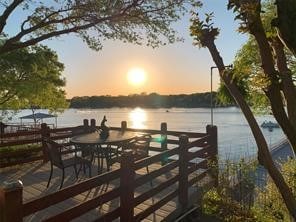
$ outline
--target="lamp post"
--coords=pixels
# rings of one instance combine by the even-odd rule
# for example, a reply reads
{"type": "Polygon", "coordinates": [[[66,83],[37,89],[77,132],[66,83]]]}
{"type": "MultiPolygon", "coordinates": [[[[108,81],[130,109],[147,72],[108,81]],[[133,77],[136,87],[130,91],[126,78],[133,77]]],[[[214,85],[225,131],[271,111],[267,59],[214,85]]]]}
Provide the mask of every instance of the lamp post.
{"type": "MultiPolygon", "coordinates": [[[[210,68],[210,75],[211,83],[210,81],[211,87],[211,92],[210,96],[211,102],[210,101],[211,105],[211,125],[213,125],[213,78],[212,80],[213,73],[213,69],[218,68],[217,66],[213,66],[211,67],[210,68]]],[[[231,68],[233,67],[232,63],[231,65],[224,66],[224,68],[231,68]]]]}

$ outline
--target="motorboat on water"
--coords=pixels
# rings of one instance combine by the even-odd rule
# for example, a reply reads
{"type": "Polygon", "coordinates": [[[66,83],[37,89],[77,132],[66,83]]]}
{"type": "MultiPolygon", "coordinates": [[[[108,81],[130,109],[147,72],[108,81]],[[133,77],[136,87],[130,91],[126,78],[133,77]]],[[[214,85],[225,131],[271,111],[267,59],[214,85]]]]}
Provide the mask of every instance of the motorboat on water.
{"type": "Polygon", "coordinates": [[[275,128],[279,128],[279,124],[271,121],[264,121],[261,125],[262,128],[268,128],[269,130],[270,131],[271,131],[275,128]]]}

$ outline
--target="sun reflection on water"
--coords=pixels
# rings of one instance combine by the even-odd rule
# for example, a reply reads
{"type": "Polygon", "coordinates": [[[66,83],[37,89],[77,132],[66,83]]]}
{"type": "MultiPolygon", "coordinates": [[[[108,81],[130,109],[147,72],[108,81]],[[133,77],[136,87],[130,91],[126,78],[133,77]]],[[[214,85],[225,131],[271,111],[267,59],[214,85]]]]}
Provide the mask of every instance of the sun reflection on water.
{"type": "Polygon", "coordinates": [[[140,108],[134,108],[129,114],[129,120],[131,123],[131,128],[147,128],[146,124],[145,124],[147,120],[147,116],[146,111],[140,108]]]}

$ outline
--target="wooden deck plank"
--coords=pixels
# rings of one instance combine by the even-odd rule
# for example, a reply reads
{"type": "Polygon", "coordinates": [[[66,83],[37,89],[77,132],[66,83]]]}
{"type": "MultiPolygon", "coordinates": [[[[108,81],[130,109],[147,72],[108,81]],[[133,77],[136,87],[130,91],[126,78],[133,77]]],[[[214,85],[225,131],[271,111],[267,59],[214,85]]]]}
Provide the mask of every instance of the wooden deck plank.
{"type": "MultiPolygon", "coordinates": [[[[0,180],[1,182],[14,179],[20,179],[23,183],[23,200],[26,202],[45,195],[59,190],[61,170],[56,168],[54,170],[51,182],[49,188],[46,188],[47,182],[50,172],[50,164],[48,163],[44,164],[40,161],[36,162],[8,168],[1,169],[0,180]]],[[[98,187],[82,193],[38,212],[32,215],[27,216],[24,221],[29,221],[31,222],[38,221],[57,214],[67,209],[91,199],[107,191],[119,186],[119,180],[117,179],[108,184],[104,184],[98,187]]],[[[77,218],[73,221],[77,222],[86,221],[91,221],[104,214],[111,211],[119,206],[119,197],[116,200],[110,201],[96,208],[77,218]]],[[[174,200],[170,201],[154,213],[148,216],[144,221],[151,221],[156,222],[164,220],[165,217],[175,210],[178,205],[177,197],[174,200]]],[[[152,187],[149,181],[136,189],[135,192],[135,197],[157,186],[158,184],[167,180],[178,173],[178,167],[169,173],[160,176],[152,180],[152,187]]],[[[146,209],[158,201],[164,196],[173,190],[178,186],[177,182],[156,195],[135,207],[135,215],[146,209]]],[[[83,181],[89,178],[81,171],[78,180],[75,179],[74,170],[70,168],[71,169],[66,169],[65,175],[64,187],[83,181]]],[[[143,168],[136,171],[136,177],[140,177],[147,174],[146,168],[143,168]]],[[[159,169],[161,163],[158,163],[149,165],[149,172],[159,169]]],[[[93,164],[92,171],[92,177],[97,173],[97,166],[93,164]]],[[[113,164],[112,169],[118,169],[119,164],[113,164]]]]}

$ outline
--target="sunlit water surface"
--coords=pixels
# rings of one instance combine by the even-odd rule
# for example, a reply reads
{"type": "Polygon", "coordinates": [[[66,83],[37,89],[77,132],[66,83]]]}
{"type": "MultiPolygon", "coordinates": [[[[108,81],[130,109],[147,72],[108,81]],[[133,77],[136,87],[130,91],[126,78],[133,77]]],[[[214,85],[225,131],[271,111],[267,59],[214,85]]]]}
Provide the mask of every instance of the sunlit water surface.
{"type": "MultiPolygon", "coordinates": [[[[166,122],[168,126],[168,130],[182,131],[205,132],[206,125],[210,124],[210,109],[204,108],[194,108],[190,109],[180,108],[163,109],[121,108],[112,108],[110,109],[68,109],[58,117],[58,127],[61,127],[82,125],[83,119],[89,119],[93,118],[97,120],[97,124],[99,124],[105,114],[107,118],[107,125],[112,126],[120,126],[121,121],[126,120],[129,127],[134,128],[159,129],[162,122],[166,122]]],[[[224,159],[230,159],[251,156],[256,153],[256,148],[254,140],[249,127],[244,117],[238,108],[230,107],[232,108],[219,108],[214,110],[214,124],[218,126],[218,134],[219,156],[224,159]]],[[[280,129],[275,129],[271,132],[266,129],[262,129],[263,132],[269,145],[274,144],[285,137],[280,129]]],[[[19,122],[18,117],[25,115],[31,114],[31,110],[22,110],[11,122],[19,122]]],[[[270,121],[268,120],[274,121],[273,117],[269,115],[265,115],[256,117],[260,124],[265,120],[270,121]]],[[[54,119],[45,119],[44,122],[50,123],[54,123],[54,119]]],[[[40,110],[40,112],[46,112],[46,110],[40,110]]]]}

